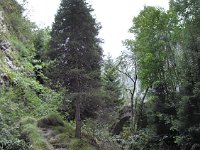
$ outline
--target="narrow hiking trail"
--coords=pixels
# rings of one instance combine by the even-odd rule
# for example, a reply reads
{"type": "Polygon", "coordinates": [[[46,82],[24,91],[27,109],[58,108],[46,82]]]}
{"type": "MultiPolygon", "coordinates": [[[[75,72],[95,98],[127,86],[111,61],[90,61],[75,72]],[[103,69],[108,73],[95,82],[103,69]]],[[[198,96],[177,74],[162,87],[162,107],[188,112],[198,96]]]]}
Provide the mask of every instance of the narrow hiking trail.
{"type": "Polygon", "coordinates": [[[50,145],[53,147],[53,150],[67,150],[67,149],[64,145],[60,145],[60,142],[59,144],[57,140],[59,139],[58,138],[57,136],[52,129],[46,128],[40,128],[42,132],[42,133],[46,140],[49,144],[50,145]]]}

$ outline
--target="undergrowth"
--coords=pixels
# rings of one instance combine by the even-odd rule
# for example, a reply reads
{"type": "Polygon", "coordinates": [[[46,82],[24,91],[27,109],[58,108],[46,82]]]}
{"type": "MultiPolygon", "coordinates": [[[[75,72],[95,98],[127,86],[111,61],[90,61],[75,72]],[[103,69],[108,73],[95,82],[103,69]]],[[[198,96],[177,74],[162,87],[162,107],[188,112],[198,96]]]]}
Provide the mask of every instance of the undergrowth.
{"type": "Polygon", "coordinates": [[[30,147],[34,150],[53,150],[53,148],[46,140],[42,134],[41,130],[36,126],[36,122],[35,119],[31,118],[25,118],[21,121],[21,125],[22,135],[25,140],[30,143],[31,146],[30,147]]]}

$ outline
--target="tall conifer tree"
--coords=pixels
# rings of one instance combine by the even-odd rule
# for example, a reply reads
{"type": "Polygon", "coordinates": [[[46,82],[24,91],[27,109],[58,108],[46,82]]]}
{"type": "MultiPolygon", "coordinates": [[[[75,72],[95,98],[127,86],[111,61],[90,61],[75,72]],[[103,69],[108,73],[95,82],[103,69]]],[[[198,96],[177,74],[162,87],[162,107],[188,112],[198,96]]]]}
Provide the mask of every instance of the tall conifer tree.
{"type": "Polygon", "coordinates": [[[53,82],[59,83],[62,87],[66,87],[69,91],[73,101],[75,102],[76,114],[75,112],[76,126],[76,131],[75,136],[80,139],[81,136],[81,102],[86,99],[88,95],[90,95],[96,91],[100,86],[100,71],[102,56],[102,50],[99,44],[100,44],[101,40],[97,38],[98,34],[98,30],[100,29],[100,25],[96,23],[96,21],[91,14],[92,9],[86,2],[85,0],[62,0],[62,1],[56,16],[55,17],[55,21],[52,28],[50,50],[49,55],[50,59],[55,61],[52,70],[49,75],[53,82]]]}
{"type": "Polygon", "coordinates": [[[108,107],[113,106],[118,106],[122,104],[123,102],[121,90],[122,86],[121,88],[120,78],[119,74],[116,68],[116,66],[111,57],[112,56],[108,56],[104,63],[103,73],[102,77],[103,85],[103,89],[105,92],[106,98],[106,102],[108,107]]]}

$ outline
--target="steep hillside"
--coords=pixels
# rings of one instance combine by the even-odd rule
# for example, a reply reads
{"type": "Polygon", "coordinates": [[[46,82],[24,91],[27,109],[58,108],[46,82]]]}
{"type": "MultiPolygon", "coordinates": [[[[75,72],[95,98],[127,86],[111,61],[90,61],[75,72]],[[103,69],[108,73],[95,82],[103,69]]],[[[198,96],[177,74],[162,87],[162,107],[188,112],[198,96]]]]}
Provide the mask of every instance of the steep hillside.
{"type": "Polygon", "coordinates": [[[89,136],[86,133],[81,140],[74,138],[75,131],[73,125],[65,122],[58,112],[63,96],[62,92],[57,92],[44,85],[44,80],[48,81],[42,72],[44,66],[37,54],[42,53],[41,48],[48,40],[42,34],[41,36],[43,30],[37,28],[36,25],[23,16],[23,7],[18,4],[15,0],[7,0],[5,1],[0,1],[0,149],[7,150],[55,150],[53,149],[62,150],[68,149],[75,150],[81,150],[79,149],[88,150],[93,150],[98,148],[96,142],[89,136]]]}
{"type": "Polygon", "coordinates": [[[46,115],[50,113],[56,112],[59,102],[61,99],[61,95],[55,92],[41,84],[36,80],[35,70],[35,66],[33,64],[35,53],[34,38],[34,34],[32,31],[36,29],[33,23],[32,23],[24,17],[22,15],[23,8],[14,0],[9,0],[7,1],[0,1],[0,121],[0,146],[4,149],[23,149],[27,149],[27,144],[20,136],[19,124],[20,120],[27,116],[32,117],[39,118],[46,115]]]}

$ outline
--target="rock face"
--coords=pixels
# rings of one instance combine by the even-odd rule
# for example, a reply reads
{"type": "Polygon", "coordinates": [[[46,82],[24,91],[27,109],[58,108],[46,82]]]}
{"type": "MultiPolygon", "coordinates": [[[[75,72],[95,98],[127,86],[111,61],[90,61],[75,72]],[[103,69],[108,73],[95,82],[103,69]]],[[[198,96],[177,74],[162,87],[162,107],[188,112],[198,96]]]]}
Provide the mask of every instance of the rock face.
{"type": "Polygon", "coordinates": [[[123,129],[124,124],[129,121],[129,120],[131,117],[131,107],[129,106],[125,106],[121,111],[120,109],[119,115],[118,122],[114,123],[112,127],[112,134],[115,135],[119,135],[120,133],[123,129]]]}
{"type": "Polygon", "coordinates": [[[5,63],[10,69],[17,70],[18,68],[13,62],[13,60],[10,54],[12,50],[11,44],[7,41],[5,40],[0,40],[0,49],[5,55],[4,61],[5,63]]]}
{"type": "Polygon", "coordinates": [[[6,52],[11,49],[11,45],[8,41],[2,40],[0,40],[0,49],[5,52],[6,52]]]}
{"type": "Polygon", "coordinates": [[[0,11],[0,35],[1,35],[7,32],[7,28],[4,21],[3,11],[0,11]]]}
{"type": "Polygon", "coordinates": [[[4,73],[0,73],[0,87],[3,85],[8,86],[9,84],[9,77],[5,74],[4,73]]]}
{"type": "Polygon", "coordinates": [[[19,69],[18,68],[13,62],[13,59],[11,54],[13,49],[12,48],[11,44],[7,41],[9,40],[5,40],[4,35],[5,34],[9,31],[8,30],[4,20],[4,16],[3,11],[0,11],[0,55],[1,53],[0,57],[1,61],[0,62],[0,87],[4,85],[8,86],[9,82],[10,84],[10,80],[9,78],[5,72],[5,67],[8,68],[15,70],[19,69]]]}
{"type": "Polygon", "coordinates": [[[11,58],[7,56],[5,58],[5,62],[9,68],[14,69],[12,70],[17,70],[18,68],[13,62],[11,58]]]}

